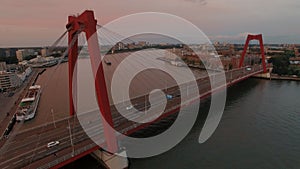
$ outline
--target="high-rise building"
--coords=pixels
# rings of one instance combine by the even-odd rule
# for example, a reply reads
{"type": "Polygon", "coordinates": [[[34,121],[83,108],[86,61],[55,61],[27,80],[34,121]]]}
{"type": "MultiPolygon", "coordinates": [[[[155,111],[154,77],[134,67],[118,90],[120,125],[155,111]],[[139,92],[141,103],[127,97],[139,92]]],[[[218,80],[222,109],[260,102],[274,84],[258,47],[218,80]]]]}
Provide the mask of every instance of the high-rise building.
{"type": "Polygon", "coordinates": [[[11,89],[19,87],[22,83],[22,80],[18,77],[16,73],[8,72],[3,72],[5,71],[1,72],[0,73],[0,90],[4,90],[11,89]]]}
{"type": "Polygon", "coordinates": [[[17,58],[19,62],[23,61],[23,59],[25,56],[25,50],[21,49],[23,50],[17,50],[16,53],[17,58]]]}
{"type": "Polygon", "coordinates": [[[42,50],[41,48],[41,56],[44,57],[48,56],[48,49],[47,48],[43,48],[42,50]]]}
{"type": "Polygon", "coordinates": [[[23,61],[24,58],[30,55],[34,55],[35,54],[35,50],[33,49],[20,49],[16,51],[16,55],[19,62],[23,61]]]}
{"type": "Polygon", "coordinates": [[[7,69],[6,62],[0,62],[0,71],[6,71],[7,69]]]}

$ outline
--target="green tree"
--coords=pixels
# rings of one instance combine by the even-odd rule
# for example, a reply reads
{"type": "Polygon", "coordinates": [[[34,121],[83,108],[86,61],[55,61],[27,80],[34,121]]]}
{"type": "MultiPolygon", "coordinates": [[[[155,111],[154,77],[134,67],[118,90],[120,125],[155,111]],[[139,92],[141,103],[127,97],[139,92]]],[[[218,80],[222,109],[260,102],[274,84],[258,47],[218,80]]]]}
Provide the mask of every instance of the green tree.
{"type": "Polygon", "coordinates": [[[278,57],[274,57],[270,59],[272,60],[270,60],[273,65],[273,73],[275,73],[279,75],[287,75],[289,72],[289,57],[285,56],[280,56],[278,57]]]}
{"type": "Polygon", "coordinates": [[[37,57],[36,55],[29,55],[27,56],[26,56],[22,59],[26,60],[30,60],[37,57]]]}

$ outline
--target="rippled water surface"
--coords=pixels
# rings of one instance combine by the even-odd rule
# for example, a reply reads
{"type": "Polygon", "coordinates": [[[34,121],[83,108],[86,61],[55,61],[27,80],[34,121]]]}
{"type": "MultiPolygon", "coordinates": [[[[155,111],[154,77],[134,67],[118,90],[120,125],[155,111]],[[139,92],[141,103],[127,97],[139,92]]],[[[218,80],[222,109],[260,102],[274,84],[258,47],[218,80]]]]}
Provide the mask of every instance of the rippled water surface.
{"type": "MultiPolygon", "coordinates": [[[[189,169],[194,168],[256,168],[300,168],[300,82],[278,81],[271,81],[255,79],[250,79],[229,88],[226,107],[222,120],[218,128],[212,137],[205,144],[199,144],[197,140],[201,131],[202,119],[199,119],[190,133],[182,142],[170,151],[159,156],[143,159],[131,159],[131,169],[164,168],[185,168],[189,169]]],[[[204,104],[199,112],[204,113],[210,104],[204,104]]]]}

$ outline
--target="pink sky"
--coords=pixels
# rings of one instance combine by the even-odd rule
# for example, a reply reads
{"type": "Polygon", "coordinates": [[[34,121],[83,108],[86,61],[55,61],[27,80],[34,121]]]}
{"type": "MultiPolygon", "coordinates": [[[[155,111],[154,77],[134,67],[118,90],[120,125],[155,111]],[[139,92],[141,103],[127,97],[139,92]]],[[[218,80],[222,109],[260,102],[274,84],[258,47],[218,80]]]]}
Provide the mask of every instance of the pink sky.
{"type": "Polygon", "coordinates": [[[296,0],[219,0],[120,0],[90,0],[86,1],[72,0],[38,0],[1,0],[0,13],[0,47],[13,46],[42,46],[51,45],[60,35],[64,31],[68,15],[73,14],[80,13],[86,9],[90,9],[94,10],[98,21],[102,25],[119,17],[130,14],[140,12],[161,12],[170,13],[184,18],[196,25],[205,33],[213,39],[222,40],[242,40],[245,32],[263,33],[267,42],[283,43],[287,42],[296,43],[300,40],[300,26],[299,22],[300,14],[300,2],[296,0]]]}

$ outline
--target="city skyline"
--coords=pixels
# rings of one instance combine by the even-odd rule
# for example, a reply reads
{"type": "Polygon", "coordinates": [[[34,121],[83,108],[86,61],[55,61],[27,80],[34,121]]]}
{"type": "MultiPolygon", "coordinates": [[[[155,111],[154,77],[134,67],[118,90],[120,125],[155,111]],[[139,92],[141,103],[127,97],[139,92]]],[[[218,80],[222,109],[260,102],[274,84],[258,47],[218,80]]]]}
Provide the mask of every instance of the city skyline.
{"type": "Polygon", "coordinates": [[[13,47],[50,46],[65,30],[65,25],[67,22],[67,16],[73,14],[79,13],[87,9],[93,9],[99,24],[103,25],[123,16],[139,12],[159,12],[168,13],[182,17],[190,21],[203,31],[213,41],[224,41],[234,43],[243,43],[247,33],[262,33],[264,36],[265,43],[297,43],[300,39],[300,34],[299,25],[296,21],[297,17],[300,16],[300,4],[293,0],[280,1],[278,0],[273,1],[269,0],[263,1],[256,0],[252,1],[224,0],[167,0],[162,2],[157,0],[149,2],[144,0],[108,1],[91,1],[84,3],[81,1],[73,1],[69,0],[61,1],[56,0],[52,1],[43,1],[37,2],[32,0],[26,1],[13,1],[3,0],[0,10],[0,19],[1,23],[0,30],[0,47],[13,47]]]}

